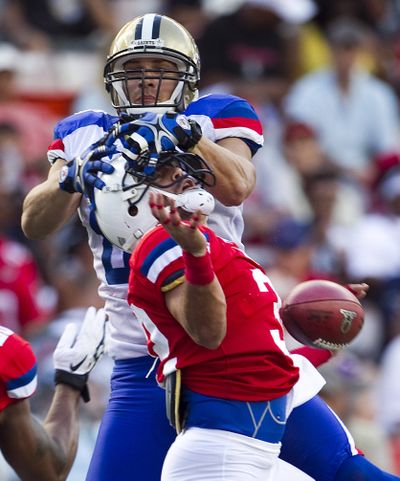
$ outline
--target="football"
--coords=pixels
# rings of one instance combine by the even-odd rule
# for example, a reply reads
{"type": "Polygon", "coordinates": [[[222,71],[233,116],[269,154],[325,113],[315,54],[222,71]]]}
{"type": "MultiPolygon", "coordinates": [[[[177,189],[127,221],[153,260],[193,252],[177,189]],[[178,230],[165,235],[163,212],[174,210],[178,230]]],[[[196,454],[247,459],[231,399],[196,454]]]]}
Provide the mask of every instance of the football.
{"type": "Polygon", "coordinates": [[[363,326],[364,318],[364,310],[356,296],[345,287],[332,281],[322,280],[311,280],[298,284],[288,295],[284,301],[280,312],[283,323],[289,334],[302,344],[332,350],[336,350],[346,347],[358,334],[363,326]]]}

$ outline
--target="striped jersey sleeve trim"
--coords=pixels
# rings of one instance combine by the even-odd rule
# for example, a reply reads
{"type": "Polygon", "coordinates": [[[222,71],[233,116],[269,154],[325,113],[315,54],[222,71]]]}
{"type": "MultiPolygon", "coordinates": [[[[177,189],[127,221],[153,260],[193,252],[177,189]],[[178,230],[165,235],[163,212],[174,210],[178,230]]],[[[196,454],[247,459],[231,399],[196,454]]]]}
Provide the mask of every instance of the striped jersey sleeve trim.
{"type": "Polygon", "coordinates": [[[158,277],[164,268],[182,256],[182,250],[180,246],[176,245],[176,246],[171,248],[167,250],[154,260],[147,274],[147,278],[153,283],[156,283],[158,277]]]}
{"type": "MultiPolygon", "coordinates": [[[[154,247],[146,256],[140,268],[140,272],[151,282],[155,284],[163,269],[178,259],[182,256],[182,248],[171,238],[167,238],[154,247]]],[[[204,236],[209,244],[209,235],[207,232],[203,232],[204,236]]],[[[209,250],[209,245],[207,247],[209,250]]]]}
{"type": "Polygon", "coordinates": [[[184,272],[184,270],[179,270],[172,275],[167,278],[163,283],[161,289],[162,292],[168,292],[172,290],[183,283],[185,279],[184,272]]]}
{"type": "Polygon", "coordinates": [[[36,364],[34,367],[22,376],[16,379],[11,380],[6,383],[6,387],[7,395],[11,398],[18,399],[25,398],[31,396],[35,392],[37,385],[37,369],[36,364]]]}
{"type": "Polygon", "coordinates": [[[177,247],[177,243],[171,238],[168,238],[160,243],[148,253],[144,260],[140,269],[141,273],[148,278],[148,274],[152,267],[154,263],[162,254],[175,247],[177,247]]]}
{"type": "Polygon", "coordinates": [[[48,150],[59,150],[63,152],[65,147],[61,139],[56,139],[49,145],[48,150]]]}
{"type": "Polygon", "coordinates": [[[261,125],[259,121],[254,119],[246,118],[231,117],[229,118],[213,118],[212,121],[215,129],[222,129],[232,127],[237,128],[241,128],[250,129],[256,133],[260,136],[262,136],[262,130],[261,125]]]}
{"type": "Polygon", "coordinates": [[[216,140],[220,140],[229,137],[235,137],[240,138],[244,140],[249,140],[255,143],[260,147],[262,146],[264,141],[263,136],[258,135],[254,130],[248,128],[242,127],[233,127],[221,128],[219,127],[215,132],[216,136],[216,140]]]}

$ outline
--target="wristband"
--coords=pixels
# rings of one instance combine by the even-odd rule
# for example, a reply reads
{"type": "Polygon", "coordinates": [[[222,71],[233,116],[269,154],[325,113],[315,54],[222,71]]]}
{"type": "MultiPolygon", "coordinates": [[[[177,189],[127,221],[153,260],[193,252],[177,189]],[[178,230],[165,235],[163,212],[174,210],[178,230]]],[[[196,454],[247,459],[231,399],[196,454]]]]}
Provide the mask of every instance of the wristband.
{"type": "Polygon", "coordinates": [[[76,374],[60,369],[55,369],[55,375],[54,380],[56,385],[60,383],[67,385],[81,392],[81,396],[85,403],[90,401],[90,397],[88,388],[87,383],[88,378],[88,374],[76,374]]]}
{"type": "Polygon", "coordinates": [[[212,282],[215,275],[209,252],[207,251],[203,256],[197,257],[186,251],[183,251],[183,257],[185,269],[185,277],[188,282],[195,285],[206,285],[212,282]]]}

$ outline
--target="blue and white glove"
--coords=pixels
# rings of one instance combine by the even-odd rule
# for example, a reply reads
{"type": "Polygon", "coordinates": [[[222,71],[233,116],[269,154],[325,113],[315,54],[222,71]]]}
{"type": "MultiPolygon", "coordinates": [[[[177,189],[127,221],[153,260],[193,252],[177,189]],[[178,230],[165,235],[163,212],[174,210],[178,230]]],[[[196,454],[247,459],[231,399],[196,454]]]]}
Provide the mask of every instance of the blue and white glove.
{"type": "Polygon", "coordinates": [[[100,190],[106,185],[98,176],[99,171],[110,175],[114,171],[114,167],[108,162],[101,160],[104,157],[112,155],[116,152],[115,145],[109,148],[99,142],[97,142],[90,147],[83,155],[74,158],[61,168],[59,178],[59,185],[61,189],[69,193],[86,193],[89,197],[95,187],[100,190]]]}
{"type": "MultiPolygon", "coordinates": [[[[200,125],[192,119],[182,114],[170,112],[163,114],[148,114],[142,120],[146,120],[146,126],[153,129],[155,138],[154,145],[157,153],[167,150],[173,150],[177,147],[182,151],[186,152],[195,147],[202,137],[202,131],[200,125]]],[[[137,133],[141,133],[140,129],[137,133]]]]}
{"type": "Polygon", "coordinates": [[[103,309],[96,310],[94,307],[89,307],[87,311],[79,332],[78,331],[79,325],[70,322],[66,327],[57,345],[53,355],[53,360],[55,371],[55,384],[66,384],[81,392],[81,396],[86,403],[90,400],[87,384],[89,374],[103,354],[105,345],[108,318],[103,309]]]}
{"type": "Polygon", "coordinates": [[[148,154],[150,161],[145,165],[144,170],[147,173],[151,173],[154,169],[156,165],[159,153],[165,151],[174,151],[177,147],[183,151],[187,151],[193,148],[198,143],[202,136],[202,130],[198,123],[182,114],[172,113],[161,114],[147,113],[142,117],[133,121],[120,124],[114,127],[110,130],[108,139],[104,142],[108,149],[119,139],[122,145],[117,148],[127,161],[129,168],[138,169],[142,168],[141,159],[144,154],[148,154]]]}

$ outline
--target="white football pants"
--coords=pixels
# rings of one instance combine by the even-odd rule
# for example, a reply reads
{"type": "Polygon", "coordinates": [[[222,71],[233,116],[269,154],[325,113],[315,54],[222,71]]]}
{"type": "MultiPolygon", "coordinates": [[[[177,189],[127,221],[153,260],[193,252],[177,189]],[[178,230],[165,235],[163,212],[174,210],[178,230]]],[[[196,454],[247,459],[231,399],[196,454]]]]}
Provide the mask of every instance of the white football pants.
{"type": "Polygon", "coordinates": [[[280,450],[280,444],[273,444],[228,431],[193,427],[188,429],[179,435],[171,446],[164,461],[161,481],[315,481],[311,477],[284,461],[278,458],[280,450]]]}

